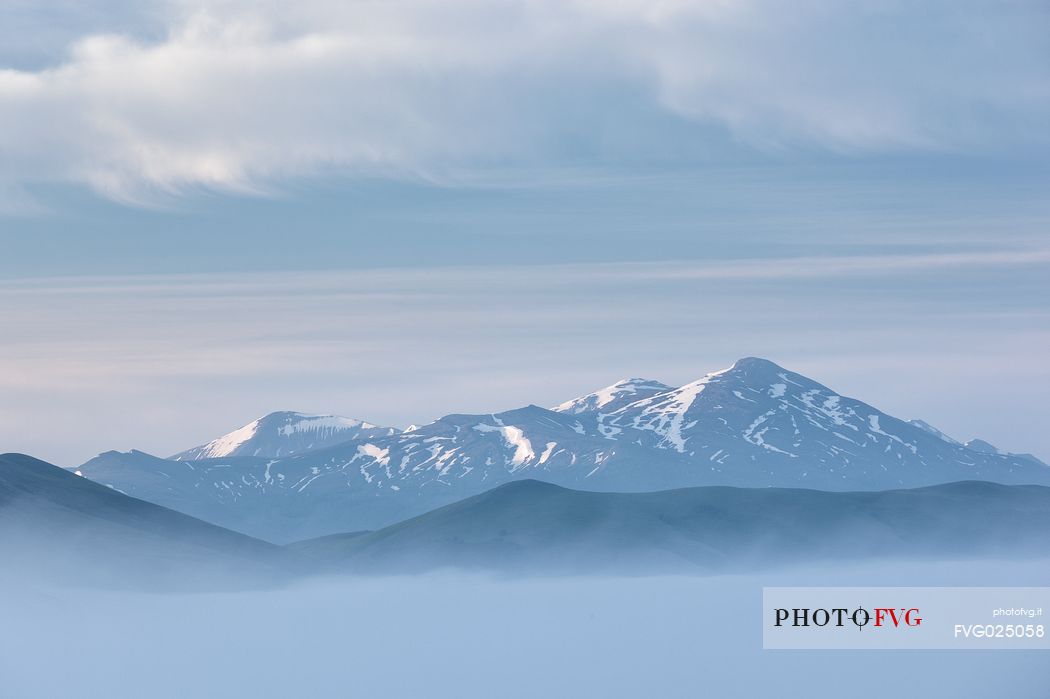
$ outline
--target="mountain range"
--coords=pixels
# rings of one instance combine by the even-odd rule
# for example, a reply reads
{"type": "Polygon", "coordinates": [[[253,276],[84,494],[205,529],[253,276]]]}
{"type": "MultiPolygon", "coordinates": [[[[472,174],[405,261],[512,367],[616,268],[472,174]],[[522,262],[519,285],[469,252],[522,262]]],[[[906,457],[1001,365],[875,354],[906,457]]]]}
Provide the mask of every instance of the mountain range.
{"type": "Polygon", "coordinates": [[[377,529],[513,481],[532,478],[576,489],[633,492],[711,485],[852,490],[910,488],[963,480],[979,480],[1010,484],[1050,484],[1050,467],[1032,456],[1005,453],[980,441],[963,445],[922,421],[903,421],[764,359],[748,358],[679,388],[646,379],[627,379],[548,409],[533,405],[495,414],[455,414],[403,431],[346,418],[277,412],[217,439],[164,460],[140,451],[106,452],[75,469],[78,474],[127,494],[271,541],[284,542],[340,532],[377,529]]]}

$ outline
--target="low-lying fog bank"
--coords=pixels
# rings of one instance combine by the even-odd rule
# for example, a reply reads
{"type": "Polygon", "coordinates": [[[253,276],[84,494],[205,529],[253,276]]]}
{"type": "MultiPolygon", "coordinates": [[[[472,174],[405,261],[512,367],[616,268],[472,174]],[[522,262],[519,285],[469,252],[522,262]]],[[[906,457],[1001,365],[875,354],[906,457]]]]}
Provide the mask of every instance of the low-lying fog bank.
{"type": "Polygon", "coordinates": [[[1044,699],[1050,686],[1050,665],[1046,651],[762,651],[761,646],[761,589],[763,585],[936,585],[1041,586],[1050,583],[1050,561],[983,562],[809,567],[744,576],[615,578],[585,577],[520,580],[448,573],[423,576],[315,579],[274,590],[199,594],[146,594],[20,584],[8,575],[0,583],[0,696],[23,699],[70,696],[127,699],[179,697],[525,697],[918,697],[1002,696],[1044,699]]]}

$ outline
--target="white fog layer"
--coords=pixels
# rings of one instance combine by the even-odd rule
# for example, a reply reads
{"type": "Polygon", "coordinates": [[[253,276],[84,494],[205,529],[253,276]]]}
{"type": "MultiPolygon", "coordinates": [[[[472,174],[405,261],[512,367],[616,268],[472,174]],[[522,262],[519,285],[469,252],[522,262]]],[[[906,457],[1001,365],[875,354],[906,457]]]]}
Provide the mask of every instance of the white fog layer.
{"type": "Polygon", "coordinates": [[[534,697],[939,697],[1006,696],[1022,699],[1045,698],[1050,675],[1046,651],[762,651],[761,593],[762,585],[1046,585],[1050,561],[864,565],[805,568],[753,576],[603,578],[592,577],[515,580],[453,574],[401,577],[319,579],[269,591],[179,595],[109,592],[57,587],[27,589],[7,581],[0,608],[5,625],[0,636],[0,671],[4,696],[26,699],[71,696],[105,699],[208,697],[493,697],[530,699],[534,697]]]}

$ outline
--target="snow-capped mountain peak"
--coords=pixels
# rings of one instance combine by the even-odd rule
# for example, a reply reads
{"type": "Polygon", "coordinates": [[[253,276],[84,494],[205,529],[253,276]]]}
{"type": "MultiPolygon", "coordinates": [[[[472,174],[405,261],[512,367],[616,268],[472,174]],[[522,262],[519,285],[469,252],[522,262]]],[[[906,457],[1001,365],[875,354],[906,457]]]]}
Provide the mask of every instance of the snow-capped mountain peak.
{"type": "Polygon", "coordinates": [[[640,378],[626,378],[591,393],[572,399],[552,408],[553,411],[570,414],[576,414],[595,411],[611,412],[620,408],[629,403],[670,390],[672,387],[657,381],[640,378]]]}
{"type": "Polygon", "coordinates": [[[676,389],[631,404],[599,420],[602,433],[614,435],[623,430],[641,431],[649,435],[642,442],[692,456],[710,452],[710,458],[719,464],[743,458],[751,460],[759,453],[797,460],[816,449],[833,461],[849,458],[841,455],[880,444],[894,454],[901,450],[914,454],[917,450],[914,426],[902,431],[898,427],[904,424],[863,403],[840,395],[818,383],[763,359],[748,357],[738,361],[728,368],[676,389]]]}
{"type": "MultiPolygon", "coordinates": [[[[652,432],[659,437],[655,446],[670,448],[684,454],[686,450],[687,432],[697,425],[697,421],[688,418],[695,401],[709,385],[721,382],[723,378],[734,373],[742,375],[779,369],[775,364],[766,360],[751,357],[740,359],[729,368],[709,373],[700,379],[677,388],[671,388],[631,402],[607,415],[598,416],[598,430],[608,438],[613,438],[627,428],[652,432]]],[[[780,389],[770,389],[775,393],[780,389]]]]}
{"type": "Polygon", "coordinates": [[[308,450],[321,448],[355,439],[392,435],[398,431],[394,428],[383,427],[357,419],[332,415],[318,415],[289,411],[281,411],[269,414],[207,443],[179,453],[171,457],[175,460],[186,461],[234,456],[282,457],[308,450]]]}

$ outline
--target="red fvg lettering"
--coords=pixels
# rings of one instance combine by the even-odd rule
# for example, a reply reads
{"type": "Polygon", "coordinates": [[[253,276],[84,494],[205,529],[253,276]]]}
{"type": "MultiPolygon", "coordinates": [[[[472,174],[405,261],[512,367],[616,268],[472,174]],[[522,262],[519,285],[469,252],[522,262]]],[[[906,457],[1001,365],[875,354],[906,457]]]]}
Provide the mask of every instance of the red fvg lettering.
{"type": "Polygon", "coordinates": [[[903,623],[907,626],[920,626],[922,619],[918,616],[919,610],[916,608],[905,609],[903,608],[875,608],[875,616],[874,627],[881,627],[884,621],[891,623],[894,627],[898,627],[903,623]]]}

